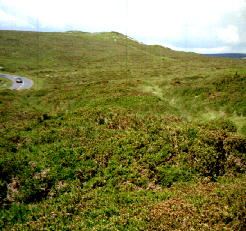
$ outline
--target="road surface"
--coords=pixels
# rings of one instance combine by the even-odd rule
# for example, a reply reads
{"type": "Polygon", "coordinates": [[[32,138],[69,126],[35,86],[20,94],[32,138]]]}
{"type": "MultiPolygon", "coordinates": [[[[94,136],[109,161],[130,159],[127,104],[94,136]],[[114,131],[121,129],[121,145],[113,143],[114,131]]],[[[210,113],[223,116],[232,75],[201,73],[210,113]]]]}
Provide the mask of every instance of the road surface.
{"type": "Polygon", "coordinates": [[[30,89],[32,87],[33,83],[33,81],[27,78],[13,75],[8,74],[4,74],[0,73],[0,77],[3,77],[8,79],[12,81],[13,83],[13,85],[8,89],[17,90],[30,89]],[[17,84],[16,79],[19,78],[22,80],[22,83],[18,83],[17,84]]]}

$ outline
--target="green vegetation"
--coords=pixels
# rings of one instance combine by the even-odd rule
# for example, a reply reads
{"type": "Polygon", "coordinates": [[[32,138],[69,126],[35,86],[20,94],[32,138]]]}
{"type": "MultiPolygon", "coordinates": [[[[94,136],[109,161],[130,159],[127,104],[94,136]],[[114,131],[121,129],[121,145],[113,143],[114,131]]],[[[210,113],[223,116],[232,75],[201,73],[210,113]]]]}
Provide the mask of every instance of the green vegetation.
{"type": "Polygon", "coordinates": [[[146,46],[115,32],[107,33],[85,33],[81,32],[47,33],[0,31],[0,66],[5,66],[5,72],[26,76],[34,80],[35,85],[34,89],[20,91],[2,90],[0,94],[0,227],[4,230],[183,230],[245,230],[245,144],[246,126],[245,119],[246,111],[245,98],[246,60],[207,57],[191,53],[177,52],[158,46],[146,46]]]}
{"type": "Polygon", "coordinates": [[[1,77],[0,78],[0,90],[7,89],[12,85],[12,82],[9,80],[5,78],[1,77]]]}

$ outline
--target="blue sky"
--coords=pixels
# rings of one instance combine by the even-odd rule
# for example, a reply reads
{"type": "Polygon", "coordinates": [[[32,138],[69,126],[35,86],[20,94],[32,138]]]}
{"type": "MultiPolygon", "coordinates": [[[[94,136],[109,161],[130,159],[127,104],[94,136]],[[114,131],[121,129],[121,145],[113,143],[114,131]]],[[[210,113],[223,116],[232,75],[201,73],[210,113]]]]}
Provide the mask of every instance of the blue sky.
{"type": "Polygon", "coordinates": [[[57,31],[77,30],[89,32],[114,31],[120,32],[146,44],[159,44],[177,50],[190,51],[200,53],[220,53],[231,52],[246,53],[246,0],[0,0],[0,30],[57,31]]]}

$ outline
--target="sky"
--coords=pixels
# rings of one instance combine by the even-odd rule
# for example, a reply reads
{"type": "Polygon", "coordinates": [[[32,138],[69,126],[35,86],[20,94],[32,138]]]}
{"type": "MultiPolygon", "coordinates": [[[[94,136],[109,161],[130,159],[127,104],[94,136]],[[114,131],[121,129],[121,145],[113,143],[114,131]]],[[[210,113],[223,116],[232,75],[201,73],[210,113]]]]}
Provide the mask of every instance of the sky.
{"type": "Polygon", "coordinates": [[[70,30],[77,30],[87,32],[94,32],[117,31],[146,44],[158,44],[172,49],[200,53],[246,53],[246,0],[0,0],[0,30],[53,31],[62,32],[70,30]]]}

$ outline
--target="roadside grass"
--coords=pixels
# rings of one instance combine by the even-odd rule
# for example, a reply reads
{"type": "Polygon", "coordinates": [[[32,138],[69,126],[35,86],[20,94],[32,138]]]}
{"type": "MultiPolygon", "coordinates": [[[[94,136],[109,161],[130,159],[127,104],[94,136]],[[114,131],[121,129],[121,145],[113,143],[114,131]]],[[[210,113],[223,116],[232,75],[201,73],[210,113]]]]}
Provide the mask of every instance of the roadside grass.
{"type": "Polygon", "coordinates": [[[0,90],[7,89],[10,87],[11,87],[12,83],[11,81],[5,78],[1,77],[0,78],[0,90]]]}
{"type": "Polygon", "coordinates": [[[246,77],[245,60],[235,60],[206,57],[199,55],[173,51],[167,48],[144,45],[115,32],[107,33],[85,33],[79,32],[47,33],[0,31],[1,46],[0,53],[0,66],[4,66],[6,71],[29,77],[34,81],[34,88],[26,91],[1,90],[0,98],[0,228],[6,230],[145,230],[244,230],[245,178],[245,81],[246,77]],[[12,56],[13,51],[18,57],[12,56]]]}

